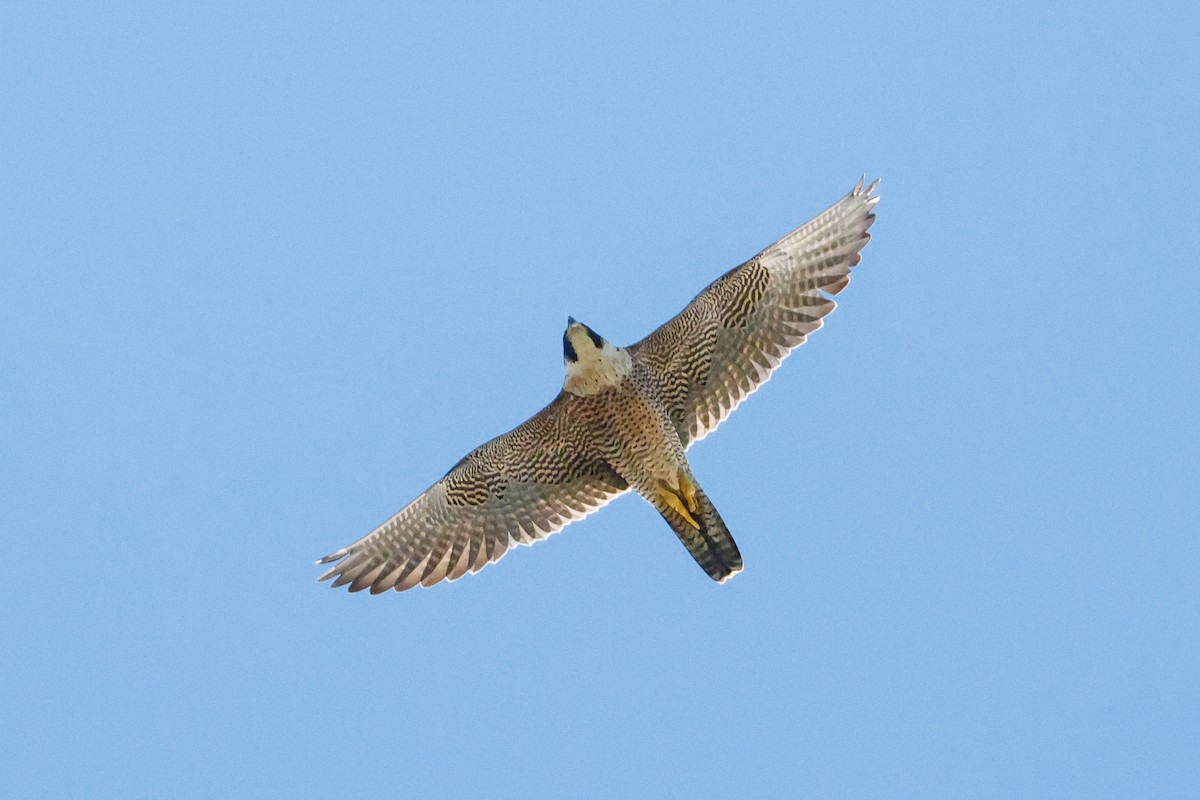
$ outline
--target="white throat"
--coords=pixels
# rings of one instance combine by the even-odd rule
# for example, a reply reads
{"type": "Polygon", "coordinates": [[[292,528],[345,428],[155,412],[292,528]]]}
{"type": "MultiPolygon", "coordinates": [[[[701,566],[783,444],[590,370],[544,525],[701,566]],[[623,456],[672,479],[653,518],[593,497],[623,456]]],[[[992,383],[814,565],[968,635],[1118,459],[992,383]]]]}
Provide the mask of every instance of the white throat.
{"type": "Polygon", "coordinates": [[[629,375],[632,369],[632,361],[630,355],[624,350],[605,342],[601,349],[587,348],[576,361],[565,360],[565,371],[564,390],[573,394],[581,396],[593,395],[615,385],[629,375]]]}

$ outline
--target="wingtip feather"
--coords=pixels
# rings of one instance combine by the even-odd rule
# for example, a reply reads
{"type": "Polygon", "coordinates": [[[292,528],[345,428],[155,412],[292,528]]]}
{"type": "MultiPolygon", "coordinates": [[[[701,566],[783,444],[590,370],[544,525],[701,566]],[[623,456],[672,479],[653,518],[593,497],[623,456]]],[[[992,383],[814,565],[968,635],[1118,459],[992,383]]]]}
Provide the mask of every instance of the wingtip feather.
{"type": "Polygon", "coordinates": [[[316,560],[315,565],[325,564],[340,560],[346,556],[349,552],[351,548],[343,548],[316,560]]]}
{"type": "Polygon", "coordinates": [[[849,194],[853,197],[861,197],[869,205],[873,205],[879,200],[879,196],[875,194],[881,182],[881,178],[877,178],[864,188],[865,182],[865,173],[849,194]]]}

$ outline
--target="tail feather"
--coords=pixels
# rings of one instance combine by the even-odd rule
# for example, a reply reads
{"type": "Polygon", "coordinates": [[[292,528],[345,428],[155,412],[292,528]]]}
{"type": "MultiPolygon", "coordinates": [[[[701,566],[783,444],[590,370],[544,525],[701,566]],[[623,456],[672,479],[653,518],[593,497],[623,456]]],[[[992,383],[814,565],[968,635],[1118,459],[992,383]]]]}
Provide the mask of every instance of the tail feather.
{"type": "Polygon", "coordinates": [[[703,490],[697,487],[696,498],[698,509],[694,516],[699,525],[699,529],[695,528],[676,510],[661,500],[654,501],[655,506],[702,569],[714,580],[723,582],[743,568],[742,558],[733,537],[717,511],[703,490]]]}

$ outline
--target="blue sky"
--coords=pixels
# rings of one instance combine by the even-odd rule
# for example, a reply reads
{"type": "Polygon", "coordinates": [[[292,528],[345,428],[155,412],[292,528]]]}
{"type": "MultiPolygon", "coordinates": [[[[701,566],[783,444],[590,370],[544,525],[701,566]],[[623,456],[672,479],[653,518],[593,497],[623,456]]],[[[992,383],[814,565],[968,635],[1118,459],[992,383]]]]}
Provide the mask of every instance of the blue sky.
{"type": "Polygon", "coordinates": [[[772,4],[623,6],[338,4],[74,5],[36,3],[0,11],[0,204],[0,498],[8,574],[0,599],[1,794],[8,797],[307,797],[349,795],[532,797],[1148,797],[1200,792],[1197,299],[1197,13],[1187,4],[772,4]],[[458,584],[371,598],[317,586],[314,559],[357,538],[406,503],[475,445],[518,424],[560,389],[562,328],[569,313],[620,344],[642,337],[716,276],[842,196],[863,173],[884,178],[873,239],[835,315],[732,419],[690,453],[695,471],[739,541],[747,569],[723,587],[707,580],[650,506],[630,497],[458,584]]]}

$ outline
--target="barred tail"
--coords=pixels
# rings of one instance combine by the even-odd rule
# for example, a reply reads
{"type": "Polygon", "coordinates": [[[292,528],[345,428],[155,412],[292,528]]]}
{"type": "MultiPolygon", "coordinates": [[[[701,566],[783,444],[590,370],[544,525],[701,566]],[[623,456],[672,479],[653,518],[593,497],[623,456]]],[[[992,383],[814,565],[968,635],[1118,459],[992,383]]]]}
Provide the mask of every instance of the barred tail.
{"type": "Polygon", "coordinates": [[[692,516],[700,527],[696,527],[671,503],[664,497],[653,498],[652,502],[702,569],[714,580],[723,582],[743,568],[742,558],[733,537],[707,495],[697,486],[695,491],[696,511],[692,516]]]}

